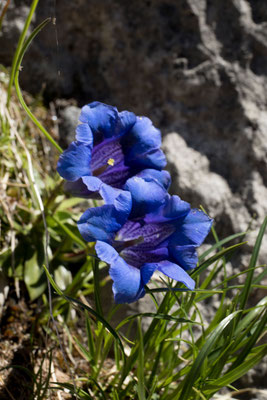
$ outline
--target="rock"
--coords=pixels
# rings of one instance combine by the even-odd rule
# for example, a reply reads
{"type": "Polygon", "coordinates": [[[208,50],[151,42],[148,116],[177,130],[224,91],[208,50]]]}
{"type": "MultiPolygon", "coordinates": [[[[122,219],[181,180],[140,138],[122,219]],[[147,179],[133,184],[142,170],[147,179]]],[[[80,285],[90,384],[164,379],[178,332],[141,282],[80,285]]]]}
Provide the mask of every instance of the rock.
{"type": "Polygon", "coordinates": [[[80,115],[81,109],[73,105],[71,105],[64,108],[59,111],[60,120],[59,127],[59,144],[64,148],[66,148],[75,138],[75,131],[78,124],[79,117],[80,115]]]}

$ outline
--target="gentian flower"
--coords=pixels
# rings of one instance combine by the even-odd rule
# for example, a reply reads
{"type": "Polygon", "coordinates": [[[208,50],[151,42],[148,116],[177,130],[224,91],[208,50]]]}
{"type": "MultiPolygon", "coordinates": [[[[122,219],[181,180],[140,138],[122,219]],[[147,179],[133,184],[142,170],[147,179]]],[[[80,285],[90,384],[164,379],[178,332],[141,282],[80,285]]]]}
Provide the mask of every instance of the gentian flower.
{"type": "Polygon", "coordinates": [[[59,173],[67,182],[65,186],[66,190],[78,197],[97,198],[102,184],[107,184],[115,188],[122,188],[128,179],[146,169],[161,171],[166,164],[166,160],[161,148],[161,132],[154,127],[150,119],[145,117],[137,117],[134,113],[126,111],[118,112],[117,108],[98,102],[93,102],[83,107],[80,116],[80,122],[76,130],[76,141],[72,142],[59,158],[57,169],[59,173]]]}
{"type": "Polygon", "coordinates": [[[194,289],[195,283],[186,271],[190,270],[196,266],[198,259],[196,249],[203,241],[211,228],[212,219],[200,210],[190,208],[189,204],[178,197],[166,194],[164,201],[158,208],[152,208],[151,212],[148,205],[139,208],[139,217],[133,209],[133,198],[142,192],[136,180],[129,183],[132,191],[115,190],[104,184],[101,189],[101,195],[106,203],[102,207],[87,209],[78,222],[79,231],[87,242],[96,241],[95,250],[100,259],[110,265],[109,273],[113,281],[113,290],[116,303],[130,303],[137,300],[145,295],[145,287],[156,270],[177,281],[181,282],[190,289],[194,289]]]}

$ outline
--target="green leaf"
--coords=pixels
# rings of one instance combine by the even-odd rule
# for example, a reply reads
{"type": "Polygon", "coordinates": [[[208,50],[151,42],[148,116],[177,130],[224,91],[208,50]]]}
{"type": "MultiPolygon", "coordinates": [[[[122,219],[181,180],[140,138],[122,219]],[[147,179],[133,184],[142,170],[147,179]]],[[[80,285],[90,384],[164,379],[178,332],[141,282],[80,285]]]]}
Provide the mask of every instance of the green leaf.
{"type": "Polygon", "coordinates": [[[235,331],[235,335],[238,336],[242,333],[242,331],[248,327],[249,327],[250,323],[255,319],[262,313],[262,309],[267,306],[267,296],[262,299],[261,300],[256,306],[252,308],[252,310],[247,313],[248,314],[244,316],[237,326],[235,331]]]}
{"type": "Polygon", "coordinates": [[[149,317],[155,319],[165,320],[170,321],[174,321],[180,323],[189,323],[199,325],[201,325],[201,323],[193,321],[188,319],[177,317],[171,315],[160,313],[139,313],[128,317],[123,321],[127,321],[127,322],[138,317],[149,317]]]}
{"type": "Polygon", "coordinates": [[[204,393],[207,394],[213,393],[237,380],[245,374],[263,359],[267,353],[267,345],[263,345],[256,348],[250,355],[247,360],[234,369],[228,372],[222,377],[217,379],[213,382],[205,387],[204,393]]]}
{"type": "Polygon", "coordinates": [[[234,369],[240,365],[245,359],[247,357],[261,335],[266,328],[267,320],[267,309],[266,309],[264,314],[261,318],[259,323],[258,323],[257,327],[251,336],[248,342],[242,350],[241,352],[234,363],[231,368],[231,370],[234,369]]]}
{"type": "MultiPolygon", "coordinates": [[[[228,316],[220,322],[218,326],[214,330],[205,342],[196,359],[192,365],[190,370],[183,382],[182,387],[182,391],[179,400],[188,400],[195,382],[200,375],[201,367],[203,364],[205,359],[210,353],[214,346],[221,336],[224,331],[232,320],[241,312],[237,311],[228,316]]],[[[181,390],[178,386],[178,390],[174,393],[177,394],[181,390]]]]}
{"type": "Polygon", "coordinates": [[[25,262],[24,267],[24,280],[31,300],[34,300],[40,296],[45,290],[47,286],[47,281],[42,267],[42,263],[44,262],[43,248],[42,251],[40,246],[38,250],[33,253],[32,257],[25,262]]]}
{"type": "MultiPolygon", "coordinates": [[[[19,77],[20,67],[25,53],[34,38],[51,20],[51,18],[48,18],[41,23],[41,24],[37,26],[29,36],[25,42],[24,42],[22,47],[20,47],[19,52],[17,56],[16,63],[13,64],[12,69],[12,73],[15,72],[14,78],[14,82],[17,95],[20,102],[25,111],[34,124],[38,127],[45,136],[56,149],[61,153],[63,152],[62,148],[58,145],[49,133],[32,113],[25,102],[20,89],[19,82],[19,77]]],[[[35,0],[36,5],[38,1],[35,0]]],[[[11,85],[10,88],[11,90],[11,85]]]]}
{"type": "Polygon", "coordinates": [[[72,276],[71,272],[62,265],[58,266],[54,271],[55,281],[61,290],[65,290],[72,282],[72,276]]]}
{"type": "Polygon", "coordinates": [[[199,256],[199,262],[203,260],[206,256],[215,250],[221,247],[225,244],[232,240],[242,237],[244,237],[247,233],[248,232],[244,232],[240,233],[234,234],[226,238],[219,241],[212,246],[204,252],[199,256]]]}
{"type": "Polygon", "coordinates": [[[76,398],[80,400],[95,400],[95,398],[93,398],[87,393],[82,389],[76,386],[75,388],[74,385],[70,383],[64,382],[66,383],[54,382],[50,382],[52,383],[50,384],[55,386],[50,386],[50,389],[60,389],[58,388],[64,389],[68,389],[71,394],[75,395],[76,398]]]}
{"type": "Polygon", "coordinates": [[[15,74],[18,67],[19,67],[18,62],[25,39],[30,25],[31,21],[39,0],[33,0],[31,4],[31,7],[28,15],[25,22],[23,29],[19,38],[18,44],[12,61],[12,64],[10,76],[8,88],[8,92],[7,107],[9,106],[10,96],[11,98],[11,89],[13,85],[15,74]]]}
{"type": "Polygon", "coordinates": [[[71,297],[68,296],[63,293],[53,279],[50,273],[45,265],[42,266],[45,270],[47,276],[52,286],[58,295],[61,296],[66,299],[70,302],[74,303],[81,307],[82,309],[87,311],[103,324],[103,325],[113,336],[115,340],[117,340],[119,345],[122,352],[123,357],[125,358],[125,355],[123,345],[120,338],[117,333],[105,319],[94,310],[80,301],[71,297]]]}
{"type": "Polygon", "coordinates": [[[78,244],[83,248],[86,249],[87,247],[86,243],[79,237],[74,234],[73,231],[74,230],[71,230],[64,224],[55,217],[53,216],[52,218],[73,241],[78,244]]]}
{"type": "Polygon", "coordinates": [[[145,374],[144,367],[144,354],[143,337],[140,317],[138,320],[138,331],[139,335],[138,350],[138,359],[137,376],[138,380],[137,387],[138,396],[139,400],[144,400],[146,399],[145,392],[145,385],[144,378],[145,374]]]}
{"type": "Polygon", "coordinates": [[[205,261],[196,268],[191,275],[192,278],[195,278],[197,276],[209,266],[219,259],[227,255],[229,255],[236,251],[239,247],[243,245],[248,242],[243,242],[236,244],[220,251],[213,256],[209,258],[209,259],[205,261]]]}
{"type": "Polygon", "coordinates": [[[68,209],[73,209],[71,208],[79,204],[84,201],[84,199],[73,197],[70,198],[66,199],[59,203],[59,206],[57,207],[57,211],[60,211],[68,209]]]}
{"type": "Polygon", "coordinates": [[[249,295],[253,278],[254,271],[258,257],[262,241],[267,225],[267,218],[266,216],[261,227],[255,243],[249,265],[249,271],[245,283],[244,288],[241,293],[239,298],[240,302],[240,309],[244,309],[249,295]]]}

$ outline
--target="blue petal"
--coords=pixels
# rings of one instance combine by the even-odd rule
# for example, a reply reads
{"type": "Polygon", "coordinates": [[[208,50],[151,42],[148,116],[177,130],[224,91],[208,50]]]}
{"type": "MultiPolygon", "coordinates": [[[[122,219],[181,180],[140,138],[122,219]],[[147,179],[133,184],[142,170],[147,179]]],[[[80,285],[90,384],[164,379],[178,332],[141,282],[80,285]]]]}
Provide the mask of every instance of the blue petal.
{"type": "Polygon", "coordinates": [[[144,263],[140,270],[141,272],[141,276],[143,285],[146,285],[150,280],[153,274],[157,269],[157,264],[151,263],[144,263]]]}
{"type": "Polygon", "coordinates": [[[82,179],[83,184],[87,187],[88,192],[91,193],[99,192],[101,187],[103,184],[103,183],[99,178],[92,176],[83,176],[82,179]]]}
{"type": "Polygon", "coordinates": [[[185,217],[190,211],[190,204],[182,200],[176,195],[172,196],[168,195],[166,199],[165,203],[160,209],[153,213],[149,214],[144,218],[147,223],[164,222],[172,222],[177,223],[177,221],[182,221],[185,217]]]}
{"type": "Polygon", "coordinates": [[[136,122],[136,116],[134,113],[127,111],[123,111],[119,113],[119,132],[117,132],[121,135],[123,135],[129,131],[133,126],[136,122]]]}
{"type": "Polygon", "coordinates": [[[136,122],[129,134],[125,137],[123,142],[125,147],[129,150],[129,154],[144,153],[152,149],[159,148],[161,145],[161,133],[158,129],[153,126],[152,122],[149,118],[145,117],[138,117],[136,122]]]}
{"type": "Polygon", "coordinates": [[[75,188],[78,197],[87,197],[90,195],[91,198],[98,198],[102,197],[105,202],[105,204],[109,204],[113,205],[120,215],[123,216],[123,220],[126,220],[131,211],[132,205],[132,198],[130,193],[119,189],[114,188],[102,182],[102,180],[97,177],[91,176],[84,176],[79,181],[66,185],[66,189],[75,195],[75,188]],[[79,196],[78,194],[79,189],[82,192],[79,196]]]}
{"type": "Polygon", "coordinates": [[[169,248],[168,246],[171,255],[175,260],[183,269],[188,270],[192,269],[196,267],[198,261],[198,257],[196,249],[196,247],[192,245],[178,246],[171,244],[170,243],[169,248]]]}
{"type": "Polygon", "coordinates": [[[128,163],[134,166],[139,167],[151,167],[161,169],[166,165],[166,160],[163,152],[159,149],[161,145],[161,132],[153,126],[151,120],[145,117],[138,117],[136,122],[132,129],[128,133],[127,135],[124,135],[121,141],[128,163]]]}
{"type": "Polygon", "coordinates": [[[185,217],[190,211],[190,204],[180,199],[179,196],[173,195],[175,196],[169,196],[168,200],[165,205],[163,211],[163,216],[167,219],[179,219],[185,217]]]}
{"type": "Polygon", "coordinates": [[[73,142],[69,145],[68,149],[63,152],[60,156],[57,166],[57,170],[60,175],[65,179],[71,181],[75,181],[81,177],[85,175],[91,175],[90,165],[91,159],[91,151],[90,147],[78,142],[73,142]]]}
{"type": "Polygon", "coordinates": [[[166,191],[169,189],[171,182],[171,177],[168,171],[162,170],[163,171],[159,171],[155,169],[145,169],[136,175],[148,181],[152,179],[162,186],[166,191]]]}
{"type": "Polygon", "coordinates": [[[208,234],[211,228],[213,220],[209,216],[203,212],[194,208],[184,219],[181,224],[182,225],[177,226],[177,230],[174,235],[173,242],[177,243],[177,245],[184,245],[191,244],[196,246],[200,246],[208,234]]]}
{"type": "Polygon", "coordinates": [[[97,196],[97,192],[88,190],[88,187],[83,181],[84,178],[95,178],[93,177],[83,177],[73,182],[67,181],[64,185],[64,190],[67,192],[71,193],[74,197],[89,198],[96,198],[100,196],[97,196]],[[95,195],[96,193],[96,197],[95,195]]]}
{"type": "Polygon", "coordinates": [[[96,252],[99,258],[104,261],[110,265],[109,273],[113,281],[113,291],[116,303],[130,303],[137,300],[138,298],[143,297],[145,293],[142,286],[140,270],[126,263],[119,255],[113,247],[106,243],[99,241],[95,245],[96,252]]]}
{"type": "Polygon", "coordinates": [[[163,205],[165,201],[167,194],[166,189],[157,182],[149,177],[142,178],[136,175],[135,177],[128,179],[125,185],[124,184],[124,189],[129,191],[131,194],[133,203],[132,207],[131,218],[134,218],[138,216],[142,216],[153,211],[163,205]]]}
{"type": "Polygon", "coordinates": [[[185,271],[179,266],[178,265],[168,261],[163,261],[158,263],[157,264],[157,268],[158,270],[172,279],[182,283],[186,286],[192,291],[195,287],[195,283],[193,279],[188,275],[186,271],[185,271]]]}
{"type": "MultiPolygon", "coordinates": [[[[136,154],[132,162],[133,165],[140,166],[143,168],[152,168],[161,169],[165,167],[167,163],[166,158],[162,150],[160,149],[154,149],[144,153],[136,154]]],[[[128,159],[130,162],[130,157],[128,159]]]]}
{"type": "Polygon", "coordinates": [[[101,187],[100,193],[106,204],[114,205],[113,206],[117,213],[117,217],[121,224],[122,225],[125,223],[131,211],[132,207],[132,198],[130,193],[129,192],[118,189],[113,188],[108,185],[104,184],[101,187]]]}
{"type": "Polygon", "coordinates": [[[103,103],[98,102],[94,102],[87,105],[82,108],[80,117],[80,121],[88,124],[91,129],[93,133],[100,132],[106,137],[110,137],[114,136],[118,122],[118,113],[117,108],[103,103]]]}
{"type": "Polygon", "coordinates": [[[131,210],[131,206],[132,202],[130,193],[128,192],[112,188],[107,185],[100,183],[99,192],[104,200],[108,203],[100,207],[87,209],[78,222],[78,228],[83,238],[89,242],[99,240],[110,242],[112,241],[115,235],[125,223],[131,210]]]}
{"type": "Polygon", "coordinates": [[[121,225],[118,221],[117,213],[114,207],[109,205],[105,205],[103,206],[94,208],[90,208],[85,211],[78,222],[78,228],[82,236],[86,241],[91,242],[98,240],[109,242],[112,241],[117,231],[120,229],[121,225]]]}
{"type": "Polygon", "coordinates": [[[79,124],[76,129],[76,140],[80,142],[85,144],[91,148],[93,147],[93,134],[88,124],[82,124],[84,123],[80,124],[79,124]]]}

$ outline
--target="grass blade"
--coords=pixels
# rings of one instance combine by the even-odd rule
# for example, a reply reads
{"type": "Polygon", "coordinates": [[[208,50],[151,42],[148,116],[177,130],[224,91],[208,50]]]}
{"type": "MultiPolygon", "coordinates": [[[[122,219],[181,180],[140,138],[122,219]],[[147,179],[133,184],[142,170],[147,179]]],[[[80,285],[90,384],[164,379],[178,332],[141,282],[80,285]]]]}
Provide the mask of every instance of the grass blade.
{"type": "Polygon", "coordinates": [[[245,283],[244,288],[241,293],[239,298],[240,300],[240,309],[244,309],[248,298],[251,287],[254,271],[258,257],[263,237],[264,234],[267,226],[267,218],[266,216],[261,227],[255,243],[255,244],[250,261],[248,270],[249,269],[250,270],[247,275],[247,277],[245,283]]]}
{"type": "Polygon", "coordinates": [[[41,131],[55,148],[61,153],[63,152],[62,148],[59,146],[47,131],[38,120],[32,113],[26,104],[22,95],[19,84],[19,78],[20,66],[23,59],[25,53],[35,36],[51,21],[51,18],[48,18],[39,25],[34,30],[27,40],[25,42],[18,56],[15,72],[14,82],[16,91],[19,101],[29,117],[33,122],[41,131]]]}
{"type": "Polygon", "coordinates": [[[230,370],[234,369],[240,365],[245,359],[249,354],[253,347],[256,343],[258,339],[266,327],[267,321],[267,310],[266,310],[257,327],[255,331],[250,338],[250,339],[247,344],[237,358],[230,370]]]}
{"type": "Polygon", "coordinates": [[[33,0],[30,9],[29,13],[26,20],[21,34],[19,38],[18,44],[13,58],[12,63],[10,77],[8,86],[7,103],[7,107],[9,107],[9,105],[11,94],[11,89],[13,85],[15,75],[16,71],[20,64],[18,61],[20,56],[24,41],[30,25],[33,15],[38,4],[39,0],[33,0]]]}
{"type": "Polygon", "coordinates": [[[228,372],[223,376],[207,386],[204,391],[206,394],[210,393],[214,393],[223,387],[227,386],[241,377],[262,360],[262,359],[267,353],[267,345],[263,345],[256,348],[255,352],[243,363],[236,368],[228,372]]]}
{"type": "Polygon", "coordinates": [[[80,301],[76,299],[70,297],[64,294],[57,285],[45,265],[43,265],[44,268],[48,278],[52,286],[58,295],[64,298],[70,302],[74,303],[80,306],[82,309],[87,311],[103,324],[105,328],[109,331],[118,342],[119,345],[122,352],[123,357],[125,358],[125,355],[123,345],[120,338],[116,332],[105,319],[94,310],[80,301]]]}
{"type": "Polygon", "coordinates": [[[227,255],[229,255],[238,249],[238,248],[248,242],[242,242],[237,244],[236,244],[220,251],[213,256],[199,265],[200,266],[196,268],[191,275],[192,278],[194,278],[200,274],[203,271],[210,265],[214,263],[216,261],[227,255]]]}
{"type": "Polygon", "coordinates": [[[144,400],[146,399],[145,392],[145,385],[144,378],[145,374],[144,369],[144,352],[143,339],[143,335],[141,325],[141,320],[142,319],[138,318],[138,331],[139,335],[138,361],[137,376],[138,380],[137,387],[138,396],[139,400],[144,400]]]}
{"type": "Polygon", "coordinates": [[[199,261],[201,261],[209,254],[215,250],[221,247],[225,244],[235,239],[244,237],[247,233],[248,232],[242,232],[240,233],[234,234],[228,237],[217,242],[211,247],[204,252],[199,256],[199,261]]]}
{"type": "MultiPolygon", "coordinates": [[[[237,316],[240,311],[236,311],[225,318],[220,323],[215,329],[207,340],[206,340],[204,345],[200,351],[198,355],[189,372],[184,380],[182,388],[182,392],[178,400],[185,400],[189,399],[190,394],[191,394],[194,383],[198,377],[201,369],[202,364],[221,335],[226,328],[233,319],[237,316]]],[[[177,395],[178,393],[180,390],[178,390],[177,395]]]]}

